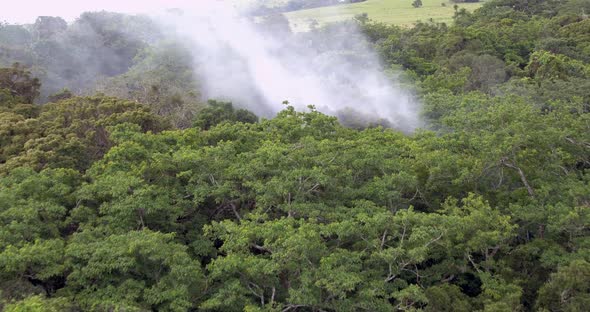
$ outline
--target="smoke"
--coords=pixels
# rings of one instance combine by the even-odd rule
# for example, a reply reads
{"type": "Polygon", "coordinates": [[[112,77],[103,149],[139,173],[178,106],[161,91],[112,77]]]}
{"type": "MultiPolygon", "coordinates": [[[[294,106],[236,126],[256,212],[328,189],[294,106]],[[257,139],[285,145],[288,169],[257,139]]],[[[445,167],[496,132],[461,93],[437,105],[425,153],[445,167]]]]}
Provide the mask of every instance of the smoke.
{"type": "Polygon", "coordinates": [[[242,16],[232,5],[221,1],[203,1],[188,8],[158,16],[158,20],[167,28],[172,28],[181,39],[190,47],[195,59],[195,70],[201,82],[204,96],[217,99],[230,100],[253,111],[261,116],[270,117],[284,108],[283,102],[287,101],[300,110],[312,105],[322,112],[338,116],[349,121],[370,121],[382,123],[406,131],[411,131],[420,125],[418,114],[419,106],[409,93],[403,90],[394,79],[384,74],[377,56],[366,41],[355,23],[349,23],[306,34],[292,34],[285,18],[279,15],[256,21],[251,17],[242,16]]]}
{"type": "Polygon", "coordinates": [[[42,80],[40,103],[45,103],[50,95],[66,88],[77,94],[95,93],[98,80],[126,73],[134,63],[135,55],[161,39],[158,26],[148,17],[105,12],[83,13],[75,22],[69,24],[61,17],[39,16],[32,25],[10,25],[6,27],[0,26],[0,66],[10,66],[13,62],[18,62],[30,68],[35,76],[42,80]]]}
{"type": "MultiPolygon", "coordinates": [[[[103,12],[86,13],[69,25],[60,18],[43,17],[28,28],[22,27],[22,55],[14,59],[8,57],[9,61],[24,61],[38,72],[43,82],[43,98],[66,87],[77,93],[90,93],[98,91],[120,96],[129,93],[132,99],[144,101],[149,94],[137,97],[134,93],[155,89],[175,97],[176,89],[183,92],[198,84],[201,98],[228,100],[261,116],[271,117],[284,108],[283,102],[287,101],[300,111],[313,104],[320,112],[337,116],[348,125],[361,126],[371,123],[379,123],[409,132],[420,126],[419,106],[410,93],[404,90],[397,79],[384,73],[382,64],[356,23],[350,22],[318,29],[305,33],[292,33],[287,19],[281,14],[257,18],[242,15],[232,4],[240,3],[241,8],[250,0],[150,0],[141,6],[109,0],[99,5],[118,12],[150,13],[151,18],[103,12]],[[178,42],[192,55],[193,63],[185,65],[185,59],[168,61],[184,51],[157,57],[158,46],[169,41],[178,42]],[[144,70],[151,67],[175,70],[171,72],[144,70]],[[172,5],[180,10],[164,10],[172,5]],[[194,78],[186,74],[187,70],[194,73],[194,78]],[[98,85],[105,79],[106,88],[98,85]],[[179,88],[167,87],[166,82],[179,88]]],[[[3,56],[0,44],[0,63],[7,58],[3,56]]],[[[58,0],[65,4],[71,0],[58,0]]],[[[68,17],[74,13],[66,10],[68,17]]],[[[193,97],[184,97],[189,102],[193,97]]]]}

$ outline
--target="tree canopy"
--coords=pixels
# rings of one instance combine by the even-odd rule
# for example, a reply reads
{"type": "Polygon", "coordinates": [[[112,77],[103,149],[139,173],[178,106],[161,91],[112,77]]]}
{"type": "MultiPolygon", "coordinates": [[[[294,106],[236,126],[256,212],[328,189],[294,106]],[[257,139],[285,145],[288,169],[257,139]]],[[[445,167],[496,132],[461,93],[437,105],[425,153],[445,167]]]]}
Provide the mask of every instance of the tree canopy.
{"type": "MultiPolygon", "coordinates": [[[[152,25],[147,20],[103,12],[85,14],[71,26],[56,18],[40,18],[31,29],[0,25],[0,46],[15,49],[30,42],[51,44],[61,40],[80,40],[81,48],[94,44],[81,31],[91,29],[103,38],[117,38],[101,48],[120,51],[117,68],[102,68],[110,75],[93,86],[105,93],[85,96],[66,89],[52,95],[49,103],[38,104],[43,82],[26,63],[0,69],[0,309],[4,311],[561,311],[584,311],[590,302],[590,26],[586,1],[552,1],[490,0],[474,13],[457,10],[454,25],[421,22],[411,29],[372,22],[368,19],[326,26],[294,37],[318,48],[325,37],[340,34],[352,23],[361,28],[368,44],[377,50],[390,74],[396,73],[423,103],[424,128],[407,134],[380,123],[360,124],[321,113],[312,105],[305,112],[288,105],[273,118],[264,119],[233,103],[211,100],[205,106],[198,98],[198,86],[184,66],[190,58],[176,45],[150,42],[148,31],[135,34],[137,40],[127,41],[126,30],[152,25]]],[[[66,61],[36,55],[41,63],[66,61]]]]}

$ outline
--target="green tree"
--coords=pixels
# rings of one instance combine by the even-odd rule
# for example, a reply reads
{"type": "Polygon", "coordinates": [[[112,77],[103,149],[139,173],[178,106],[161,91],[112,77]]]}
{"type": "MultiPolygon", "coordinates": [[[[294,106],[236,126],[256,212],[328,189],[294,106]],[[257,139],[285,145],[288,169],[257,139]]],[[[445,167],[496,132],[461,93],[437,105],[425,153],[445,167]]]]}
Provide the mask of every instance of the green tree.
{"type": "Polygon", "coordinates": [[[109,95],[143,103],[150,107],[152,111],[161,116],[170,118],[176,128],[189,128],[199,109],[204,106],[200,97],[200,89],[199,82],[195,79],[192,54],[179,42],[163,42],[151,47],[143,49],[136,57],[133,65],[128,71],[120,75],[100,81],[96,87],[97,91],[109,95]]]}
{"type": "Polygon", "coordinates": [[[41,85],[39,79],[31,77],[31,73],[27,70],[19,63],[15,63],[11,68],[0,68],[0,90],[3,89],[8,90],[12,96],[18,97],[23,103],[32,104],[39,95],[39,89],[41,85]]]}
{"type": "Polygon", "coordinates": [[[576,260],[566,266],[560,267],[557,273],[552,274],[548,282],[540,289],[539,293],[538,308],[545,309],[551,311],[581,311],[585,309],[590,302],[590,297],[588,287],[590,280],[590,264],[583,260],[576,260]]]}
{"type": "Polygon", "coordinates": [[[229,102],[221,102],[213,100],[209,100],[207,108],[202,109],[194,122],[194,126],[204,130],[207,130],[214,126],[224,122],[235,122],[254,123],[258,121],[258,117],[247,110],[243,109],[234,110],[233,104],[229,102]]]}
{"type": "Polygon", "coordinates": [[[112,145],[108,132],[108,127],[124,123],[130,123],[139,125],[142,131],[160,131],[168,127],[168,123],[163,119],[150,112],[148,108],[140,104],[113,98],[96,96],[83,98],[72,98],[62,101],[45,105],[41,109],[39,116],[33,119],[26,119],[23,115],[7,114],[2,115],[9,120],[4,139],[7,145],[2,150],[5,163],[0,164],[0,172],[6,172],[20,166],[28,166],[40,170],[47,167],[73,168],[82,171],[86,170],[92,162],[100,158],[112,145]]]}
{"type": "Polygon", "coordinates": [[[71,271],[67,278],[67,287],[64,291],[76,296],[76,304],[85,310],[138,310],[155,309],[161,311],[186,311],[195,307],[201,296],[204,285],[200,264],[192,259],[186,252],[186,247],[174,242],[172,234],[163,234],[147,230],[139,231],[132,231],[119,235],[104,236],[91,230],[75,235],[66,250],[67,263],[71,271]]]}

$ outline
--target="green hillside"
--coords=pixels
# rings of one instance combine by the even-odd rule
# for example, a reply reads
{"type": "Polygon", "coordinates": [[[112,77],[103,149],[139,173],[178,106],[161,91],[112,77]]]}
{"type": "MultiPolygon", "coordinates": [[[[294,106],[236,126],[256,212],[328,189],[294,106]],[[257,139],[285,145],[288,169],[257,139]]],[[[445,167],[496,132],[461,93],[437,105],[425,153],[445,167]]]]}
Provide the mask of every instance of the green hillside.
{"type": "MultiPolygon", "coordinates": [[[[364,2],[338,6],[317,8],[313,9],[290,12],[286,14],[291,23],[291,27],[296,31],[306,31],[314,20],[321,24],[344,20],[351,18],[358,14],[367,13],[370,18],[376,21],[405,26],[410,26],[419,20],[425,21],[431,19],[437,22],[450,22],[454,13],[454,3],[442,0],[422,0],[423,6],[419,8],[413,8],[411,0],[369,0],[364,2]]],[[[483,3],[464,3],[457,6],[472,11],[480,7],[483,3]]]]}

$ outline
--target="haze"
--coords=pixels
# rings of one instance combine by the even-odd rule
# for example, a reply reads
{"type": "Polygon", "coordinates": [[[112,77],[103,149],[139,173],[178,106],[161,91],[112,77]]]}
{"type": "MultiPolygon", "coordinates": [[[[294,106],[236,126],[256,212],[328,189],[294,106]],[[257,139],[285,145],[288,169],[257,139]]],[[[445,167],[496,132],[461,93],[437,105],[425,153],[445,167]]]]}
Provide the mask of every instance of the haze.
{"type": "MultiPolygon", "coordinates": [[[[331,30],[329,34],[314,38],[315,34],[291,34],[287,20],[280,15],[272,17],[278,20],[261,27],[250,18],[242,17],[238,8],[248,5],[248,0],[230,1],[209,0],[205,1],[175,0],[171,1],[150,0],[140,3],[108,0],[93,3],[64,0],[46,2],[25,0],[11,6],[4,16],[10,17],[14,22],[33,22],[36,16],[59,16],[71,21],[83,11],[107,11],[129,13],[146,13],[159,20],[165,37],[180,39],[192,53],[194,60],[194,73],[201,83],[204,99],[217,99],[231,101],[238,106],[246,108],[261,116],[270,118],[285,107],[282,102],[288,101],[299,110],[305,110],[308,105],[313,105],[325,113],[337,116],[344,120],[375,122],[409,132],[421,125],[418,115],[419,106],[409,93],[401,88],[394,77],[385,74],[377,56],[353,22],[331,30]],[[171,7],[181,11],[168,12],[171,7]]],[[[94,72],[89,71],[87,76],[94,77],[94,72]]],[[[104,65],[94,64],[97,68],[104,65]]]]}
{"type": "MultiPolygon", "coordinates": [[[[94,1],[66,0],[22,0],[20,1],[12,1],[3,7],[0,21],[20,24],[29,23],[33,23],[38,16],[59,16],[70,22],[79,16],[82,12],[91,11],[107,11],[138,14],[139,13],[154,13],[169,8],[189,7],[197,5],[202,6],[219,0],[142,0],[141,2],[135,1],[108,0],[94,1]]],[[[253,2],[250,0],[234,0],[230,1],[224,1],[234,5],[241,6],[253,2]]]]}

